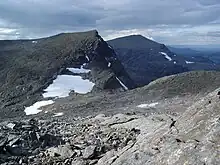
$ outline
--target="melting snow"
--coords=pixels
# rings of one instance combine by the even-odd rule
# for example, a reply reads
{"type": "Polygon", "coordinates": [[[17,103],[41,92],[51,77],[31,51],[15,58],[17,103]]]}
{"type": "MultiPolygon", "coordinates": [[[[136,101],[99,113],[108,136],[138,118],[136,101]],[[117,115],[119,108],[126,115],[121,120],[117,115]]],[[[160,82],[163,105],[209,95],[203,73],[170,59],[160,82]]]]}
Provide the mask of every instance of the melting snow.
{"type": "MultiPolygon", "coordinates": [[[[95,84],[91,82],[88,80],[84,80],[81,76],[65,75],[58,75],[51,85],[50,85],[44,90],[45,92],[43,95],[44,98],[53,97],[60,98],[69,96],[69,94],[73,89],[76,93],[85,94],[89,92],[90,92],[95,84]]],[[[42,111],[40,108],[43,106],[52,104],[55,102],[52,100],[49,100],[45,101],[41,101],[37,102],[31,106],[30,107],[26,107],[25,110],[26,115],[29,115],[36,114],[42,111]]],[[[74,73],[80,74],[81,73],[88,73],[92,70],[82,68],[86,65],[87,64],[83,64],[81,67],[81,68],[66,68],[70,71],[74,73]]],[[[54,116],[59,116],[62,114],[60,113],[59,113],[54,116]]],[[[48,111],[43,112],[46,113],[48,113],[48,111]]]]}
{"type": "Polygon", "coordinates": [[[186,61],[185,60],[186,64],[192,64],[196,62],[186,61]]]}
{"type": "Polygon", "coordinates": [[[108,63],[108,67],[111,67],[111,63],[109,61],[108,63]]]}
{"type": "Polygon", "coordinates": [[[153,38],[150,36],[145,36],[146,38],[150,40],[155,41],[154,38],[153,38]]]}
{"type": "Polygon", "coordinates": [[[84,73],[88,73],[92,70],[88,69],[84,69],[83,66],[86,64],[82,64],[84,65],[80,67],[82,68],[66,68],[73,73],[78,73],[76,74],[84,73]]]}
{"type": "Polygon", "coordinates": [[[62,112],[58,112],[60,113],[55,113],[53,117],[57,117],[62,116],[65,114],[62,112]]]}
{"type": "Polygon", "coordinates": [[[26,115],[31,115],[36,114],[42,111],[43,110],[40,110],[41,107],[52,104],[55,102],[52,100],[48,100],[46,101],[41,101],[37,102],[31,106],[30,107],[26,107],[24,111],[25,111],[26,115]]]}
{"type": "Polygon", "coordinates": [[[116,78],[124,89],[127,90],[129,89],[127,88],[129,87],[125,86],[126,85],[121,82],[123,81],[120,81],[120,80],[117,76],[116,78]]]}
{"type": "Polygon", "coordinates": [[[89,92],[90,92],[95,84],[91,82],[88,80],[83,80],[81,76],[63,75],[58,75],[56,79],[53,82],[48,88],[43,91],[47,92],[43,94],[44,99],[45,98],[52,97],[56,97],[60,98],[69,96],[69,94],[73,89],[76,93],[85,94],[89,92]]]}
{"type": "Polygon", "coordinates": [[[88,61],[90,61],[89,57],[86,55],[87,62],[88,61]]]}
{"type": "Polygon", "coordinates": [[[165,56],[165,58],[169,60],[170,61],[172,61],[172,58],[171,57],[167,55],[168,54],[164,52],[160,52],[161,54],[165,56]]]}
{"type": "Polygon", "coordinates": [[[136,107],[140,108],[150,108],[154,107],[160,103],[156,102],[155,103],[145,104],[141,104],[136,107]]]}
{"type": "Polygon", "coordinates": [[[111,49],[113,48],[109,45],[107,46],[111,49]]]}

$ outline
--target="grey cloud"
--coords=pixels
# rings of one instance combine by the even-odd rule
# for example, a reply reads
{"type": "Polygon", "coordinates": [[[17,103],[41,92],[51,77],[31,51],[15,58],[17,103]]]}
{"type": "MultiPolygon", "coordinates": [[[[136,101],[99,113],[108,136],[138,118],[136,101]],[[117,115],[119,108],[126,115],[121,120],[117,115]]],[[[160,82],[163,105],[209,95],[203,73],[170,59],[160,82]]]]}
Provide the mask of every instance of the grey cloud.
{"type": "MultiPolygon", "coordinates": [[[[110,0],[112,1],[96,0],[91,1],[85,0],[52,0],[48,1],[42,0],[8,0],[6,1],[0,1],[0,27],[16,28],[20,33],[20,37],[31,37],[48,35],[63,31],[82,31],[92,29],[99,29],[102,34],[108,34],[104,31],[119,31],[133,29],[155,29],[153,34],[156,35],[158,33],[162,35],[161,37],[155,36],[159,38],[163,38],[163,41],[168,42],[172,41],[172,36],[170,33],[166,35],[159,32],[166,30],[168,31],[172,29],[176,36],[177,32],[182,38],[187,37],[189,32],[184,32],[185,26],[197,27],[214,24],[220,26],[220,19],[219,15],[220,11],[220,0],[148,0],[110,0]],[[8,24],[1,24],[2,20],[8,24]]],[[[214,31],[219,29],[200,29],[209,36],[214,36],[214,31]]],[[[199,36],[194,32],[191,33],[197,38],[199,36]]]]}
{"type": "Polygon", "coordinates": [[[32,4],[21,6],[17,6],[13,4],[11,6],[8,4],[0,4],[0,17],[3,19],[19,24],[24,27],[28,27],[32,28],[41,27],[43,28],[46,27],[50,28],[54,26],[77,26],[81,27],[90,26],[95,26],[95,20],[100,18],[100,14],[94,12],[92,15],[89,11],[77,8],[77,7],[72,6],[72,8],[68,8],[64,9],[57,4],[57,6],[50,6],[48,5],[47,9],[45,6],[32,4]]]}
{"type": "Polygon", "coordinates": [[[213,32],[209,32],[208,31],[207,36],[214,37],[220,37],[220,31],[211,31],[213,32]]]}

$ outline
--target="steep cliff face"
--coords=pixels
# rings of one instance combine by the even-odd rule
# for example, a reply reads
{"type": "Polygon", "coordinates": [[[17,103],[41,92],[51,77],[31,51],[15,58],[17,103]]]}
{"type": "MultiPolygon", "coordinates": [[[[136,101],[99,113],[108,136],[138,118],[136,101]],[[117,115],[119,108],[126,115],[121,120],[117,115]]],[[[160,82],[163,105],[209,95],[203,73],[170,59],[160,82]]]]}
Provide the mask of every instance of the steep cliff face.
{"type": "Polygon", "coordinates": [[[184,63],[184,60],[179,60],[176,55],[169,51],[169,49],[164,45],[148,39],[140,35],[131,35],[133,36],[128,36],[108,41],[108,42],[114,49],[117,53],[117,55],[120,60],[131,77],[135,82],[139,86],[143,86],[156,79],[165,76],[183,72],[188,71],[187,67],[182,66],[182,63],[184,63]]]}
{"type": "Polygon", "coordinates": [[[114,50],[112,50],[104,40],[99,36],[97,31],[88,31],[90,32],[72,33],[67,33],[45,38],[33,40],[0,41],[0,95],[1,111],[7,116],[12,116],[16,114],[23,114],[24,106],[28,106],[41,99],[45,89],[60,75],[77,75],[71,72],[66,68],[73,68],[77,69],[84,68],[90,71],[88,72],[79,74],[83,80],[87,79],[93,83],[94,85],[92,92],[99,90],[113,90],[118,89],[125,90],[135,88],[134,84],[115,55],[114,50]]]}

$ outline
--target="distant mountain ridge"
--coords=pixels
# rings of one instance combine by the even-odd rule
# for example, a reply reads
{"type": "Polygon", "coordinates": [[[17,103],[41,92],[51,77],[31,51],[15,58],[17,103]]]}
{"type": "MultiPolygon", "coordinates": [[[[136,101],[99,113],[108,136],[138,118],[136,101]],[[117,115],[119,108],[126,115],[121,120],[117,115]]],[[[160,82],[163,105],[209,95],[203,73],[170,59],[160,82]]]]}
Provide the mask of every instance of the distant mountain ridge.
{"type": "Polygon", "coordinates": [[[211,48],[207,49],[203,48],[205,49],[196,50],[195,48],[195,50],[191,48],[183,48],[172,46],[168,46],[168,47],[171,51],[184,56],[187,57],[196,57],[197,59],[199,58],[203,58],[203,60],[207,60],[212,61],[218,64],[220,64],[220,50],[216,49],[214,49],[212,50],[211,48]]]}
{"type": "Polygon", "coordinates": [[[127,36],[107,41],[113,48],[116,52],[118,57],[131,77],[139,86],[143,86],[156,79],[161,77],[193,70],[217,70],[220,68],[215,65],[213,61],[202,57],[195,57],[193,58],[189,57],[185,57],[175,53],[169,50],[169,48],[164,45],[148,39],[143,36],[139,35],[130,35],[132,36],[127,36]]]}

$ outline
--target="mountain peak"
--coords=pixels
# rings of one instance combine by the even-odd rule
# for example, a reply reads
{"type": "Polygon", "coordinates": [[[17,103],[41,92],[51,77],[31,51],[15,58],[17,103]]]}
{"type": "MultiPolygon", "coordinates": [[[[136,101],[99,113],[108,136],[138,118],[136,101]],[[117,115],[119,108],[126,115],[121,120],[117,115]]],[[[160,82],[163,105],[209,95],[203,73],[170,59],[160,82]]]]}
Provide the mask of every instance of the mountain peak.
{"type": "Polygon", "coordinates": [[[136,39],[145,40],[149,40],[153,41],[153,38],[149,36],[144,36],[140,34],[131,34],[131,35],[119,37],[115,39],[109,40],[110,41],[118,39],[116,40],[120,39],[122,40],[129,39],[136,39]]]}
{"type": "Polygon", "coordinates": [[[131,34],[133,35],[125,36],[126,37],[130,37],[141,38],[139,39],[143,38],[141,39],[155,40],[150,36],[146,36],[139,34],[131,34]]]}
{"type": "Polygon", "coordinates": [[[155,47],[152,45],[156,45],[160,44],[154,41],[148,37],[148,38],[142,35],[138,34],[132,34],[132,35],[121,37],[111,40],[110,40],[107,42],[115,48],[127,48],[142,49],[148,47],[153,47],[151,46],[155,47]]]}
{"type": "Polygon", "coordinates": [[[116,56],[114,50],[110,48],[106,42],[97,33],[94,29],[93,31],[74,33],[63,33],[50,37],[33,40],[25,40],[0,41],[0,99],[1,111],[4,117],[13,117],[19,114],[24,115],[24,108],[36,103],[36,101],[44,101],[39,103],[41,105],[47,103],[47,98],[64,97],[68,96],[73,91],[78,94],[95,93],[98,91],[122,91],[136,87],[135,85],[116,56]],[[19,98],[19,103],[15,103],[10,98],[19,98]],[[65,90],[59,85],[65,83],[65,90]],[[16,108],[16,111],[9,111],[16,108]]]}

